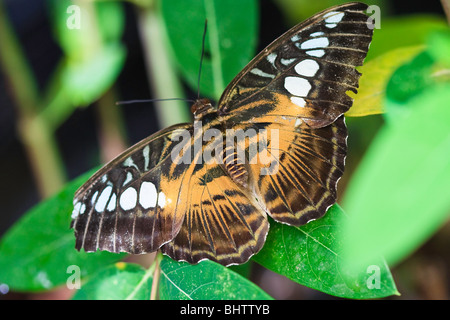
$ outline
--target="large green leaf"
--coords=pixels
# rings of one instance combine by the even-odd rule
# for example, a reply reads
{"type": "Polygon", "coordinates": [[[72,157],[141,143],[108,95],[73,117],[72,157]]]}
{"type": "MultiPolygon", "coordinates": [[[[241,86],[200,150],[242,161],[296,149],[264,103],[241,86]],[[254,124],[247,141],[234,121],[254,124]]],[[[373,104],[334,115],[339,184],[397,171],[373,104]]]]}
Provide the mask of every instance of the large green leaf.
{"type": "Polygon", "coordinates": [[[271,228],[264,247],[253,259],[261,265],[294,281],[306,286],[335,296],[358,299],[363,299],[384,297],[398,293],[391,274],[383,259],[375,259],[358,270],[350,272],[342,266],[342,219],[347,217],[338,205],[333,205],[324,217],[299,228],[277,223],[271,223],[271,228]],[[374,278],[376,272],[376,284],[373,284],[374,278]]]}
{"type": "Polygon", "coordinates": [[[176,262],[166,256],[161,260],[160,291],[160,298],[166,300],[196,300],[251,299],[270,299],[272,298],[257,286],[245,278],[229,269],[209,260],[203,261],[196,265],[191,265],[187,263],[182,263],[176,262]]]}
{"type": "Polygon", "coordinates": [[[119,2],[109,1],[78,3],[68,0],[48,0],[48,7],[52,24],[56,39],[66,55],[78,60],[82,60],[88,57],[104,44],[119,42],[123,33],[125,24],[125,17],[122,6],[119,2]]]}
{"type": "Polygon", "coordinates": [[[434,60],[438,61],[448,68],[450,65],[450,54],[449,56],[450,48],[450,30],[448,29],[442,31],[437,31],[429,35],[428,42],[427,41],[429,54],[434,57],[434,60]]]}
{"type": "MultiPolygon", "coordinates": [[[[100,97],[103,93],[109,89],[117,78],[125,62],[126,50],[120,41],[124,28],[124,16],[122,5],[117,2],[90,2],[74,3],[68,0],[49,0],[49,8],[57,41],[65,53],[64,62],[56,75],[60,91],[64,93],[65,101],[61,101],[57,107],[67,109],[66,114],[72,112],[75,106],[88,105],[100,97]]],[[[56,113],[61,114],[59,109],[56,113]]],[[[54,100],[49,97],[50,102],[54,100]]]]}
{"type": "Polygon", "coordinates": [[[70,183],[58,194],[40,203],[28,212],[4,235],[0,242],[0,283],[6,283],[12,290],[27,291],[35,291],[49,289],[64,284],[72,274],[67,270],[71,266],[78,266],[82,277],[96,270],[100,267],[120,259],[124,255],[112,254],[104,252],[91,253],[79,252],[75,250],[75,237],[70,226],[73,198],[76,189],[92,175],[92,171],[81,176],[70,183]]]}
{"type": "Polygon", "coordinates": [[[391,18],[382,18],[380,29],[375,29],[371,45],[367,55],[366,61],[369,61],[374,58],[392,50],[398,48],[425,45],[428,35],[432,32],[438,30],[443,30],[447,29],[446,21],[442,17],[422,14],[417,15],[413,15],[391,18]]]}
{"type": "Polygon", "coordinates": [[[420,51],[424,49],[424,46],[415,46],[411,47],[403,47],[394,49],[385,53],[378,57],[369,61],[362,66],[358,67],[358,71],[362,73],[359,83],[358,93],[348,92],[349,96],[353,97],[354,101],[353,105],[345,115],[348,116],[364,116],[373,114],[377,114],[385,112],[384,100],[386,93],[386,87],[394,71],[402,65],[413,58],[420,51]]]}
{"type": "Polygon", "coordinates": [[[105,268],[89,277],[88,281],[82,284],[81,288],[76,293],[73,298],[76,300],[149,300],[151,292],[153,275],[153,269],[146,270],[141,266],[134,264],[119,262],[105,268]]]}
{"type": "MultiPolygon", "coordinates": [[[[390,264],[398,263],[420,245],[448,219],[450,207],[449,187],[450,175],[450,109],[448,105],[450,98],[450,85],[443,85],[428,88],[424,92],[402,104],[404,112],[401,118],[391,122],[381,130],[370,147],[348,186],[344,201],[344,206],[351,217],[346,224],[346,243],[348,263],[352,265],[364,264],[375,256],[383,255],[390,264]]],[[[394,107],[398,109],[398,100],[394,107]]]]}
{"type": "Polygon", "coordinates": [[[215,99],[219,98],[225,87],[252,58],[256,47],[258,11],[257,2],[253,0],[236,1],[232,0],[197,0],[193,1],[177,0],[165,0],[160,2],[162,16],[164,20],[169,40],[178,66],[192,89],[197,90],[197,80],[201,55],[202,38],[205,21],[207,18],[208,26],[206,37],[206,46],[201,75],[200,89],[202,93],[215,99]]]}
{"type": "Polygon", "coordinates": [[[64,68],[61,75],[61,88],[70,100],[71,104],[76,106],[89,104],[101,97],[114,83],[121,71],[125,61],[126,53],[124,46],[119,43],[112,43],[104,46],[91,55],[90,59],[82,60],[81,61],[68,58],[63,66],[64,68]]]}

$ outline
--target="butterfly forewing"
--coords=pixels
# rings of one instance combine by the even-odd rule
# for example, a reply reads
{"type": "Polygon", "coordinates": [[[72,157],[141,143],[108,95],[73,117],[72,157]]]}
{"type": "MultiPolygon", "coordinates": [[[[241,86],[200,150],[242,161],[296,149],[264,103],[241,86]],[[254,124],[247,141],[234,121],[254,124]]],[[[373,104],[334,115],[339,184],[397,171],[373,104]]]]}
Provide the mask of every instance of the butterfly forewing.
{"type": "Polygon", "coordinates": [[[181,163],[174,167],[171,154],[175,145],[172,140],[174,135],[181,130],[192,130],[192,124],[175,126],[154,134],[126,151],[97,172],[93,177],[78,190],[75,196],[72,226],[75,230],[77,249],[83,248],[87,251],[106,250],[113,252],[122,252],[139,253],[155,251],[164,243],[173,239],[178,232],[184,217],[184,212],[176,206],[182,181],[182,175],[175,175],[172,171],[186,172],[188,165],[181,163]]]}
{"type": "Polygon", "coordinates": [[[204,259],[214,260],[224,265],[243,263],[263,247],[269,227],[267,213],[278,222],[300,225],[321,217],[336,200],[336,186],[344,171],[347,131],[343,115],[353,104],[346,91],[357,92],[359,75],[355,67],[363,64],[372,36],[365,13],[367,5],[359,3],[349,3],[323,11],[291,29],[272,43],[252,60],[226,88],[215,111],[207,99],[200,99],[193,105],[195,124],[181,124],[162,130],[130,148],[99,171],[82,186],[75,195],[72,225],[75,231],[77,249],[83,248],[87,251],[104,250],[115,252],[144,253],[159,250],[176,260],[196,263],[204,259]],[[216,162],[205,159],[205,154],[213,155],[216,162]],[[219,140],[212,139],[211,132],[218,133],[219,140]],[[228,135],[239,131],[243,136],[228,135]]]}
{"type": "Polygon", "coordinates": [[[360,3],[351,3],[325,10],[291,29],[272,43],[251,61],[235,79],[226,88],[219,102],[219,108],[228,113],[239,113],[242,120],[245,113],[250,120],[254,114],[266,112],[266,109],[260,109],[254,103],[263,100],[272,101],[272,109],[287,107],[309,125],[313,127],[322,127],[331,123],[351,107],[352,100],[345,92],[350,90],[356,93],[360,74],[354,67],[361,65],[367,53],[373,31],[367,24],[368,17],[364,12],[368,6],[360,3]]]}

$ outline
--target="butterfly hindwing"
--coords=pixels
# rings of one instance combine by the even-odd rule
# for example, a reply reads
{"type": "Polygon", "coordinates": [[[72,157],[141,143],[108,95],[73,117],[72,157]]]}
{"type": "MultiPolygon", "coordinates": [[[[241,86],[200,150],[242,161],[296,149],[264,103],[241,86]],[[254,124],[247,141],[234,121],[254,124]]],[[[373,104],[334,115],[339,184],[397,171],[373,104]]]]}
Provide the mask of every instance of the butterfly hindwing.
{"type": "Polygon", "coordinates": [[[226,265],[243,263],[263,247],[269,226],[265,213],[261,209],[244,190],[237,186],[219,164],[209,166],[205,164],[190,181],[186,216],[181,229],[175,239],[162,247],[162,252],[177,260],[181,260],[196,263],[204,259],[210,259],[226,265]]]}
{"type": "Polygon", "coordinates": [[[269,161],[265,160],[266,166],[250,165],[250,174],[254,182],[254,192],[269,214],[274,220],[291,225],[302,225],[313,219],[317,219],[324,215],[328,208],[337,201],[337,183],[343,173],[347,146],[346,147],[347,130],[342,116],[329,126],[318,128],[311,128],[299,119],[291,121],[291,126],[282,121],[270,124],[266,130],[278,132],[276,138],[268,142],[266,153],[269,161]],[[264,174],[261,169],[266,169],[268,174],[264,174]]]}

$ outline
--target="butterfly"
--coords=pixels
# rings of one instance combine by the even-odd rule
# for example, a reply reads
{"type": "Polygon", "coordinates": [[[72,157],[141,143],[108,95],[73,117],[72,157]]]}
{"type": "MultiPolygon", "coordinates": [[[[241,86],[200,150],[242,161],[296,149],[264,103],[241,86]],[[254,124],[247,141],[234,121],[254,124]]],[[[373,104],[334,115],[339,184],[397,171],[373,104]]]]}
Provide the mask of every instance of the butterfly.
{"type": "Polygon", "coordinates": [[[159,131],[131,147],[94,174],[75,194],[71,227],[75,230],[76,248],[89,252],[100,250],[138,254],[160,250],[175,260],[193,263],[209,259],[224,265],[242,264],[263,247],[269,228],[268,215],[277,222],[298,226],[322,217],[330,206],[336,202],[337,183],[343,173],[347,147],[347,131],[343,115],[353,104],[346,91],[357,92],[360,73],[354,68],[363,64],[371,41],[373,30],[368,23],[367,5],[360,3],[348,3],[324,10],[290,29],[261,52],[227,85],[215,109],[209,99],[198,99],[191,107],[195,123],[178,124],[159,131]]]}

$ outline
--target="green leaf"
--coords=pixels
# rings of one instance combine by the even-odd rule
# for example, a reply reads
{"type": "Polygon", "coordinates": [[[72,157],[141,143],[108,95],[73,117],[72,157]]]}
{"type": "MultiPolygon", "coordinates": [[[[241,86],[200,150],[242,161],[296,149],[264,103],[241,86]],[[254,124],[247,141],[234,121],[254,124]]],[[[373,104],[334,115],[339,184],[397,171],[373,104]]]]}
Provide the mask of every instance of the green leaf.
{"type": "Polygon", "coordinates": [[[432,81],[429,75],[431,71],[431,68],[434,62],[432,58],[426,50],[417,55],[413,59],[396,70],[389,82],[387,88],[387,95],[389,100],[399,103],[403,103],[416,95],[420,94],[423,90],[431,85],[432,81]]]}
{"type": "Polygon", "coordinates": [[[345,115],[356,117],[382,113],[385,112],[384,100],[387,85],[394,71],[402,65],[412,59],[420,51],[424,49],[424,46],[414,46],[412,47],[405,47],[397,48],[379,56],[369,61],[362,66],[358,67],[358,71],[362,73],[359,83],[358,95],[350,91],[348,93],[354,100],[353,105],[345,115]]]}
{"type": "Polygon", "coordinates": [[[162,16],[164,20],[169,40],[174,54],[174,58],[179,67],[181,72],[193,90],[197,91],[197,81],[201,56],[202,38],[206,18],[208,23],[205,53],[201,74],[200,90],[204,94],[215,99],[219,98],[225,87],[252,58],[256,47],[258,10],[257,2],[253,0],[238,1],[230,0],[187,1],[182,0],[165,0],[160,2],[162,16]]]}
{"type": "Polygon", "coordinates": [[[61,192],[37,205],[26,213],[3,237],[0,242],[0,283],[6,283],[12,290],[21,291],[36,291],[48,289],[64,284],[72,273],[68,273],[68,267],[74,265],[79,267],[82,277],[91,273],[106,264],[119,260],[123,255],[100,252],[92,253],[78,252],[75,248],[75,239],[73,231],[70,227],[73,198],[76,189],[90,177],[94,170],[83,175],[66,185],[61,192]]]}
{"type": "MultiPolygon", "coordinates": [[[[403,108],[405,112],[401,119],[390,122],[380,130],[351,180],[345,195],[344,206],[351,217],[345,225],[347,264],[360,265],[377,256],[383,255],[390,264],[398,263],[419,246],[448,219],[450,206],[449,188],[450,174],[450,160],[449,156],[450,144],[450,109],[447,104],[450,99],[450,84],[427,88],[422,94],[404,102],[403,108]]],[[[388,110],[390,101],[388,98],[388,110]]]]}
{"type": "MultiPolygon", "coordinates": [[[[55,107],[68,109],[66,113],[73,111],[73,105],[88,105],[100,97],[103,93],[109,89],[117,78],[124,65],[126,53],[125,47],[121,44],[120,39],[124,29],[124,16],[122,6],[119,2],[82,2],[75,4],[68,0],[50,0],[50,11],[57,40],[65,54],[63,68],[59,69],[58,79],[62,84],[60,89],[64,94],[69,103],[61,103],[55,107]]],[[[57,114],[65,114],[58,110],[57,114]]]]}
{"type": "Polygon", "coordinates": [[[82,284],[82,287],[76,293],[73,298],[75,300],[149,300],[152,286],[153,273],[154,267],[146,270],[139,265],[121,262],[111,265],[92,275],[87,282],[82,284]]]}
{"type": "Polygon", "coordinates": [[[187,263],[176,262],[165,256],[161,262],[160,288],[159,293],[162,300],[195,300],[244,299],[271,299],[271,297],[253,283],[236,273],[227,268],[216,263],[208,260],[203,261],[196,265],[191,265],[187,263]]]}
{"type": "Polygon", "coordinates": [[[374,29],[373,39],[366,60],[369,61],[374,58],[397,48],[425,45],[429,34],[434,31],[447,29],[446,21],[441,17],[429,15],[411,15],[409,16],[391,18],[382,18],[381,23],[381,29],[374,29]]]}
{"type": "Polygon", "coordinates": [[[98,2],[76,3],[70,0],[48,0],[49,10],[55,36],[66,55],[73,59],[82,60],[89,57],[90,55],[103,45],[119,42],[124,30],[125,22],[125,18],[122,5],[118,2],[110,1],[98,2]]]}
{"type": "Polygon", "coordinates": [[[271,228],[264,247],[253,259],[261,265],[294,281],[306,286],[334,296],[357,299],[364,299],[384,297],[398,293],[389,270],[382,258],[375,259],[365,266],[356,271],[350,272],[343,267],[341,254],[342,246],[342,219],[347,219],[346,215],[338,205],[333,205],[324,217],[300,227],[294,227],[278,223],[271,223],[271,228]],[[372,286],[372,269],[377,271],[379,285],[372,286]]]}
{"type": "Polygon", "coordinates": [[[115,43],[114,44],[106,45],[87,60],[73,60],[69,58],[62,73],[62,89],[74,105],[88,105],[97,99],[112,86],[120,73],[124,64],[126,55],[126,51],[123,45],[115,43]]]}
{"type": "Polygon", "coordinates": [[[429,53],[433,56],[434,60],[438,61],[445,65],[447,68],[450,67],[450,54],[449,56],[450,48],[450,32],[448,29],[444,31],[437,31],[431,34],[428,39],[428,49],[429,53]]]}

